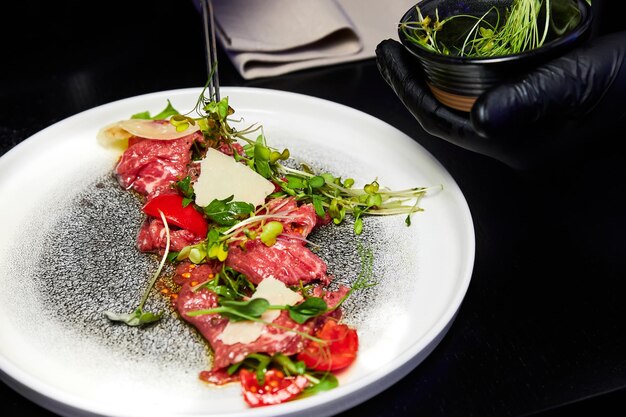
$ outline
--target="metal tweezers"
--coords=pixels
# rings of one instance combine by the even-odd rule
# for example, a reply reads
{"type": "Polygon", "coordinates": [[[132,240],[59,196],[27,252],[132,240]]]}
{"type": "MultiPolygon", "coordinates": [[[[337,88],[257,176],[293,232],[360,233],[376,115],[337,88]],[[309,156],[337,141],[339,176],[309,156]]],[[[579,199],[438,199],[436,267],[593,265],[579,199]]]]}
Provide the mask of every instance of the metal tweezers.
{"type": "Polygon", "coordinates": [[[220,102],[219,81],[217,63],[216,41],[215,34],[215,24],[212,4],[211,0],[201,0],[203,16],[206,54],[208,75],[208,85],[209,97],[214,98],[215,102],[220,102]]]}

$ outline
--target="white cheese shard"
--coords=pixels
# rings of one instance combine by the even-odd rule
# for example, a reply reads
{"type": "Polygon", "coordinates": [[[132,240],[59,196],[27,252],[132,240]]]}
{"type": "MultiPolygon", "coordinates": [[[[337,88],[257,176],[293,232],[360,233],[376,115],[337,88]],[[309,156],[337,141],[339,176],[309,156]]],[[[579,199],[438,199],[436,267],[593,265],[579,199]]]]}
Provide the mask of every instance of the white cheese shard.
{"type": "MultiPolygon", "coordinates": [[[[272,305],[288,305],[292,306],[303,300],[303,297],[298,293],[291,290],[282,282],[270,276],[259,283],[255,292],[250,299],[259,298],[264,298],[272,305]]],[[[237,322],[229,322],[218,339],[228,346],[236,343],[242,343],[244,344],[253,342],[260,337],[265,326],[264,323],[248,321],[241,321],[237,322]]],[[[280,310],[269,310],[262,314],[261,319],[265,322],[272,323],[280,314],[280,310]]]]}
{"type": "Polygon", "coordinates": [[[264,298],[274,305],[288,305],[292,306],[303,300],[302,295],[289,289],[283,282],[277,279],[272,276],[268,276],[261,281],[258,285],[255,292],[251,297],[252,299],[257,298],[264,298]]]}
{"type": "Polygon", "coordinates": [[[207,153],[204,159],[200,162],[201,172],[193,186],[196,204],[202,207],[209,205],[215,199],[222,200],[234,195],[233,201],[240,201],[250,203],[257,207],[265,203],[265,198],[275,190],[274,184],[269,181],[244,164],[237,162],[234,158],[212,148],[207,153]]]}

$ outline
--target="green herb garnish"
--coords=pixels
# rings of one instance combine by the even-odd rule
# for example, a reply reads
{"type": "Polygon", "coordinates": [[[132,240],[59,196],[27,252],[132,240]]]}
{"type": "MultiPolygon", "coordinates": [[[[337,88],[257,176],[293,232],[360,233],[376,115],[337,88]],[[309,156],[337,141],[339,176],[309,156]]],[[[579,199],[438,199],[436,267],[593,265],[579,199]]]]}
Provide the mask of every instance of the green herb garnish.
{"type": "Polygon", "coordinates": [[[281,353],[270,355],[259,353],[253,353],[246,356],[243,360],[232,365],[227,369],[228,375],[233,375],[241,368],[245,368],[255,372],[256,377],[259,384],[263,386],[265,379],[265,373],[270,369],[279,369],[286,375],[290,376],[301,375],[305,377],[309,380],[310,384],[300,395],[302,397],[310,396],[316,393],[333,389],[338,386],[338,380],[331,372],[321,372],[308,369],[303,361],[295,361],[291,358],[281,353]]]}
{"type": "MultiPolygon", "coordinates": [[[[188,312],[189,317],[210,314],[220,314],[232,321],[239,321],[246,320],[259,322],[269,325],[274,325],[261,319],[262,314],[269,310],[288,310],[291,319],[300,324],[304,323],[310,319],[333,311],[340,307],[350,295],[357,291],[365,289],[376,285],[376,282],[372,281],[373,269],[373,254],[371,249],[365,250],[360,243],[358,249],[361,262],[361,270],[356,280],[348,291],[333,307],[329,308],[326,302],[322,298],[307,296],[303,290],[302,292],[305,297],[304,301],[293,306],[287,305],[273,305],[263,298],[252,298],[248,300],[235,299],[231,298],[221,299],[218,307],[207,309],[201,309],[188,312]]],[[[209,288],[213,289],[217,287],[216,277],[209,288]]],[[[292,329],[285,328],[286,330],[293,331],[292,329]]],[[[206,285],[202,283],[199,287],[206,285]]]]}
{"type": "Polygon", "coordinates": [[[232,196],[222,200],[215,199],[203,209],[206,216],[216,224],[222,226],[234,226],[242,220],[249,217],[253,212],[255,208],[252,204],[243,202],[233,201],[233,196],[232,196]]]}
{"type": "Polygon", "coordinates": [[[541,47],[551,36],[563,34],[578,24],[581,15],[574,0],[513,0],[511,6],[503,11],[495,5],[479,16],[466,14],[452,15],[440,20],[437,8],[434,17],[422,15],[419,5],[415,5],[417,17],[415,21],[402,22],[399,27],[407,40],[426,49],[439,54],[472,57],[489,57],[516,54],[541,47]]]}

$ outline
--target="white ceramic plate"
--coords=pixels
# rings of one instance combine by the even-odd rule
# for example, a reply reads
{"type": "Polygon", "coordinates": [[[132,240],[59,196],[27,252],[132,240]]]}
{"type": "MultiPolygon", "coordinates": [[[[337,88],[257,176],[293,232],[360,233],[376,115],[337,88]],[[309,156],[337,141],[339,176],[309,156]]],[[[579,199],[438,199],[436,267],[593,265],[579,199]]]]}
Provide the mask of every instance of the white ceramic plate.
{"type": "MultiPolygon", "coordinates": [[[[474,230],[468,205],[453,178],[426,150],[400,131],[366,114],[338,104],[298,94],[251,88],[222,88],[222,96],[228,96],[240,128],[256,122],[262,125],[270,146],[287,146],[296,158],[364,184],[377,178],[379,183],[394,189],[442,185],[444,189],[421,200],[424,211],[413,215],[411,227],[406,227],[403,216],[366,219],[364,234],[356,239],[349,223],[337,229],[326,228],[313,235],[338,282],[352,282],[358,272],[357,239],[373,250],[376,287],[354,294],[345,305],[345,320],[359,329],[360,349],[356,364],[339,376],[340,386],[334,390],[276,406],[253,409],[247,408],[236,385],[214,389],[199,381],[196,375],[209,366],[206,346],[187,325],[166,310],[165,318],[155,327],[140,329],[111,324],[102,313],[106,310],[134,310],[157,261],[136,251],[134,241],[141,219],[137,201],[112,180],[111,171],[119,153],[99,147],[95,138],[100,127],[142,111],[159,112],[169,99],[181,113],[193,108],[201,89],[187,89],[150,94],[118,101],[78,114],[37,133],[0,158],[0,366],[4,380],[28,398],[64,416],[208,416],[283,416],[336,414],[378,394],[410,372],[435,348],[450,326],[469,286],[474,259],[474,230]]],[[[147,305],[152,310],[167,308],[157,293],[147,305]]]]}

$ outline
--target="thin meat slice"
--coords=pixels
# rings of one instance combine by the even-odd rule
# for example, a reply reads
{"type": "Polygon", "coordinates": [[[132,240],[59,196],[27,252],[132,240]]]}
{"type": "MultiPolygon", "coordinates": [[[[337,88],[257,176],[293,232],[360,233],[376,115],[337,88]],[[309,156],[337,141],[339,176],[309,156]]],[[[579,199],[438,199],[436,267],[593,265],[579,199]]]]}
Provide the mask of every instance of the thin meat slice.
{"type": "Polygon", "coordinates": [[[280,216],[275,219],[269,219],[268,221],[273,220],[280,221],[283,225],[283,234],[293,236],[306,238],[318,224],[319,219],[312,204],[306,204],[298,205],[294,197],[289,197],[285,198],[280,198],[272,200],[267,204],[267,211],[265,214],[280,216]],[[288,216],[288,218],[283,217],[288,216]]]}
{"type": "Polygon", "coordinates": [[[270,355],[281,352],[286,355],[292,355],[302,351],[305,339],[299,334],[312,334],[315,324],[315,320],[311,320],[302,325],[291,320],[287,311],[281,311],[280,315],[271,323],[275,325],[266,325],[258,338],[250,343],[243,343],[225,344],[220,338],[228,323],[228,319],[218,314],[209,314],[189,317],[188,313],[195,310],[210,309],[218,306],[217,294],[205,288],[201,288],[194,292],[189,285],[183,285],[177,299],[177,309],[181,316],[198,330],[209,343],[214,353],[212,370],[216,371],[242,360],[250,353],[266,353],[270,355]]]}
{"type": "Polygon", "coordinates": [[[272,321],[272,325],[265,325],[259,336],[248,343],[236,343],[226,344],[221,339],[230,320],[219,314],[189,315],[191,311],[211,309],[219,306],[218,296],[212,291],[204,287],[196,288],[199,284],[213,279],[220,267],[217,263],[195,265],[187,261],[177,266],[173,280],[181,286],[174,306],[182,318],[196,328],[209,343],[214,354],[211,370],[202,371],[200,376],[203,380],[216,384],[222,384],[232,380],[224,371],[225,368],[244,359],[248,354],[257,353],[275,354],[279,352],[289,356],[300,352],[304,349],[307,339],[303,334],[312,335],[319,326],[329,317],[338,320],[342,314],[341,307],[336,304],[350,291],[348,287],[341,285],[334,291],[317,285],[313,290],[312,296],[323,298],[332,311],[322,316],[309,320],[303,324],[298,324],[290,318],[288,311],[283,311],[272,321]]]}
{"type": "Polygon", "coordinates": [[[305,284],[314,281],[318,281],[324,284],[330,283],[331,278],[327,273],[327,266],[325,262],[305,246],[301,241],[292,239],[278,239],[274,245],[268,247],[258,240],[248,242],[243,249],[238,246],[232,245],[229,249],[226,265],[247,276],[250,281],[256,284],[262,281],[265,277],[272,276],[289,286],[299,285],[301,282],[305,284]]]}
{"type": "MultiPolygon", "coordinates": [[[[142,252],[163,253],[167,243],[167,237],[164,224],[161,219],[153,218],[147,218],[142,225],[137,236],[137,248],[142,252]]],[[[174,226],[169,226],[170,242],[170,251],[179,251],[186,247],[200,242],[202,238],[187,230],[175,228],[174,226]]]]}
{"type": "Polygon", "coordinates": [[[327,273],[327,264],[307,247],[305,239],[318,223],[319,218],[311,204],[298,205],[294,197],[280,199],[272,200],[268,205],[266,214],[277,216],[274,220],[283,223],[283,231],[274,245],[268,247],[259,240],[248,241],[243,247],[235,243],[230,245],[226,265],[247,276],[250,281],[257,284],[266,277],[271,276],[290,286],[317,281],[327,285],[332,279],[327,273]]]}
{"type": "Polygon", "coordinates": [[[180,262],[176,267],[173,279],[175,283],[181,286],[186,283],[193,287],[208,280],[213,279],[221,268],[221,264],[212,261],[208,263],[195,264],[187,260],[180,262]]]}
{"type": "Polygon", "coordinates": [[[195,141],[203,141],[201,132],[196,132],[190,135],[174,140],[154,140],[134,137],[129,140],[129,145],[116,165],[115,171],[119,184],[126,189],[132,189],[145,196],[155,195],[164,190],[170,190],[173,183],[187,176],[192,154],[191,149],[195,141]]]}

